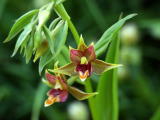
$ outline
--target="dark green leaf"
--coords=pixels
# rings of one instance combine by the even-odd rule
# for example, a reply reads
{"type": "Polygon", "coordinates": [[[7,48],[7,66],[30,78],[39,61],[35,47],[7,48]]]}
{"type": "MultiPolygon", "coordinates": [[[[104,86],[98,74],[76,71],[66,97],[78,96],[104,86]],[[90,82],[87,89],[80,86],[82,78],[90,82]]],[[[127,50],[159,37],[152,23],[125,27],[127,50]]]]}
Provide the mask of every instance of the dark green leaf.
{"type": "Polygon", "coordinates": [[[37,10],[33,10],[27,13],[22,16],[17,20],[16,21],[12,28],[11,29],[11,30],[8,36],[5,40],[4,43],[7,42],[8,42],[18,34],[31,20],[33,17],[33,16],[37,14],[39,10],[35,9],[37,10]]]}

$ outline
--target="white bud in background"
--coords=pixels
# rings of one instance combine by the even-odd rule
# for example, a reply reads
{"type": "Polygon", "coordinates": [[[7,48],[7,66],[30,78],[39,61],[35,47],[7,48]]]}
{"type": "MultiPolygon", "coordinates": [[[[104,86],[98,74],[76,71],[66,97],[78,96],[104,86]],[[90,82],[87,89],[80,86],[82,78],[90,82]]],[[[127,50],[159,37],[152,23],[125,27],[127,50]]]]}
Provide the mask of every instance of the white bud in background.
{"type": "Polygon", "coordinates": [[[89,114],[87,106],[82,102],[75,102],[71,103],[68,107],[68,113],[70,120],[88,120],[89,118],[88,119],[89,115],[89,114]]]}
{"type": "Polygon", "coordinates": [[[128,70],[126,65],[122,66],[124,67],[119,67],[118,70],[118,76],[119,80],[123,80],[129,77],[129,70],[128,70]]]}
{"type": "Polygon", "coordinates": [[[131,47],[125,46],[127,47],[123,47],[120,52],[120,57],[122,58],[120,58],[123,63],[124,64],[125,64],[140,65],[141,63],[141,50],[137,47],[133,46],[131,47]]]}
{"type": "Polygon", "coordinates": [[[121,40],[123,45],[133,45],[137,43],[139,39],[139,34],[138,29],[136,25],[132,23],[133,24],[129,23],[131,24],[126,24],[122,29],[120,33],[121,40]]]}

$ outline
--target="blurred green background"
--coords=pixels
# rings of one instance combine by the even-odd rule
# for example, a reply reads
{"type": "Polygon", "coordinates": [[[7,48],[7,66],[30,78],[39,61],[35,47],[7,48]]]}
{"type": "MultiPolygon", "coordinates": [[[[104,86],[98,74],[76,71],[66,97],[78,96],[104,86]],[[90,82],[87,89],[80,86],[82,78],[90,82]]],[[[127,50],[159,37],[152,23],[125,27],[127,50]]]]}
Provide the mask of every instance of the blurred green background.
{"type": "MultiPolygon", "coordinates": [[[[106,29],[117,21],[121,12],[125,15],[132,13],[138,13],[138,16],[127,23],[122,30],[120,35],[122,40],[121,45],[121,50],[120,63],[124,64],[123,68],[119,69],[119,92],[120,108],[119,120],[160,120],[160,47],[160,8],[159,10],[160,0],[67,0],[64,4],[73,21],[79,32],[82,33],[87,43],[98,40],[102,34],[106,29]]],[[[31,9],[38,8],[49,2],[49,0],[0,0],[0,73],[0,120],[49,120],[91,120],[90,114],[87,105],[87,101],[79,102],[74,102],[74,100],[71,96],[65,104],[56,104],[48,108],[43,108],[43,102],[46,97],[45,92],[48,88],[41,84],[41,80],[38,71],[38,63],[33,64],[32,62],[25,64],[25,60],[22,56],[18,54],[13,58],[10,57],[14,48],[16,37],[12,42],[5,44],[2,43],[16,19],[31,9]]],[[[72,35],[67,38],[73,40],[72,35]]],[[[67,44],[75,45],[76,44],[67,42],[67,44]]]]}

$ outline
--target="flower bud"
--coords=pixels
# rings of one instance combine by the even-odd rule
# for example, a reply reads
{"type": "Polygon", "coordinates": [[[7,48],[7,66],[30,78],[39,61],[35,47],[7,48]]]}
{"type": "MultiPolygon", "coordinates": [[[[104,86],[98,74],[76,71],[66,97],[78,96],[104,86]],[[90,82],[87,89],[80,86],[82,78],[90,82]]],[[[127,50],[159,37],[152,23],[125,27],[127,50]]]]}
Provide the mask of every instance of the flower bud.
{"type": "Polygon", "coordinates": [[[121,57],[121,61],[125,64],[139,65],[141,62],[141,52],[139,48],[135,47],[123,47],[120,54],[122,55],[120,55],[121,57]]]}
{"type": "Polygon", "coordinates": [[[120,80],[124,80],[124,79],[128,78],[129,74],[129,72],[125,64],[123,67],[119,67],[118,70],[118,77],[120,80]]]}
{"type": "Polygon", "coordinates": [[[71,103],[68,107],[68,113],[71,120],[88,120],[88,116],[89,116],[88,110],[85,104],[81,102],[75,102],[71,103]]]}
{"type": "Polygon", "coordinates": [[[122,42],[122,44],[127,45],[133,45],[137,43],[139,39],[139,35],[137,26],[134,24],[128,24],[126,25],[122,28],[122,29],[120,34],[122,42]]]}

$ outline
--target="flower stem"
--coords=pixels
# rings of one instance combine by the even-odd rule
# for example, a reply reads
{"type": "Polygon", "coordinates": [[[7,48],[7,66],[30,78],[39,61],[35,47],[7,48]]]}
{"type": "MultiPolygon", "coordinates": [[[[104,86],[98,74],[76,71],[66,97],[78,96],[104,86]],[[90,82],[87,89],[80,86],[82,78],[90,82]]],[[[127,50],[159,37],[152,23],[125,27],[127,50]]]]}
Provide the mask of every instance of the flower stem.
{"type": "Polygon", "coordinates": [[[59,4],[61,5],[57,5],[55,8],[55,10],[56,10],[58,15],[62,17],[62,19],[67,20],[69,27],[75,40],[77,44],[79,43],[79,39],[80,39],[79,35],[75,27],[70,18],[70,17],[66,11],[63,5],[64,4],[59,4]]]}

